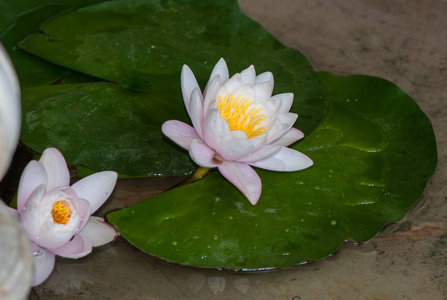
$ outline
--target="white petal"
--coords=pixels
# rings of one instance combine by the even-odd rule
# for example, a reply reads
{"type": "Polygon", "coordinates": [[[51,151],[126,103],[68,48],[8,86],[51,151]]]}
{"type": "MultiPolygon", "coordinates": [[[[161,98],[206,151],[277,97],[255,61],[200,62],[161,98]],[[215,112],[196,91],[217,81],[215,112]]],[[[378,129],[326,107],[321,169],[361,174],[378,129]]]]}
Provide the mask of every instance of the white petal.
{"type": "Polygon", "coordinates": [[[111,242],[117,238],[119,234],[114,228],[114,227],[104,221],[104,219],[96,216],[91,216],[87,224],[79,234],[80,235],[87,238],[91,241],[93,247],[97,247],[111,242]]]}
{"type": "Polygon", "coordinates": [[[249,139],[235,139],[224,141],[216,146],[214,149],[224,160],[231,161],[237,161],[255,151],[259,149],[264,145],[266,140],[264,135],[253,138],[249,139]]]}
{"type": "Polygon", "coordinates": [[[110,196],[115,186],[117,179],[117,173],[112,171],[104,171],[102,172],[96,173],[84,178],[72,185],[72,189],[75,191],[79,198],[83,198],[90,202],[91,206],[91,213],[94,213],[110,196]]]}
{"type": "Polygon", "coordinates": [[[202,124],[204,116],[203,115],[203,97],[199,89],[197,88],[195,89],[194,89],[191,95],[190,104],[190,109],[189,109],[191,121],[198,135],[202,138],[203,138],[202,129],[202,124]]]}
{"type": "Polygon", "coordinates": [[[253,163],[250,163],[250,165],[261,168],[274,171],[282,171],[286,172],[295,171],[301,170],[309,167],[313,165],[313,161],[307,156],[302,153],[287,147],[282,147],[280,150],[270,157],[263,160],[257,161],[253,163]]]}
{"type": "Polygon", "coordinates": [[[189,115],[190,101],[191,95],[193,90],[197,88],[200,90],[200,88],[194,75],[191,69],[186,65],[184,65],[182,69],[181,76],[181,88],[185,106],[189,115]]]}
{"type": "Polygon", "coordinates": [[[193,161],[197,163],[200,166],[208,168],[213,168],[220,164],[219,160],[216,161],[216,152],[212,149],[207,146],[203,141],[199,140],[193,140],[189,153],[193,161]]]}
{"type": "MultiPolygon", "coordinates": [[[[221,86],[221,82],[220,77],[221,76],[217,75],[209,82],[208,83],[207,88],[204,94],[203,113],[205,114],[207,113],[210,106],[210,103],[214,101],[215,102],[217,97],[217,93],[221,86]]],[[[223,91],[222,89],[222,93],[226,94],[226,91],[225,87],[223,91]]]]}
{"type": "Polygon", "coordinates": [[[52,272],[54,268],[55,262],[55,255],[51,252],[43,248],[39,247],[37,253],[34,253],[33,259],[34,261],[34,273],[32,282],[32,286],[36,286],[39,285],[47,279],[52,272]]]}
{"type": "Polygon", "coordinates": [[[72,240],[71,240],[61,247],[54,249],[48,249],[57,255],[62,257],[75,259],[83,257],[91,253],[92,249],[92,242],[87,238],[80,235],[75,235],[72,240]]]}
{"type": "Polygon", "coordinates": [[[20,90],[17,78],[12,64],[9,59],[7,54],[0,43],[0,154],[0,181],[8,169],[13,157],[20,134],[21,117],[20,104],[20,90]]]}
{"type": "Polygon", "coordinates": [[[234,98],[235,98],[240,95],[242,95],[243,98],[247,98],[251,101],[255,101],[256,95],[256,93],[252,85],[243,85],[236,89],[233,93],[234,98]]]}
{"type": "Polygon", "coordinates": [[[204,122],[203,129],[203,133],[204,141],[210,148],[215,149],[216,146],[222,142],[231,139],[231,135],[230,131],[229,126],[226,120],[220,117],[220,112],[216,109],[209,109],[204,122]]]}
{"type": "MultiPolygon", "coordinates": [[[[239,73],[237,73],[234,75],[222,85],[226,86],[225,87],[228,93],[232,93],[236,90],[241,86],[242,86],[241,77],[239,73]]],[[[219,92],[218,95],[220,95],[219,92]]],[[[225,96],[224,94],[223,96],[225,96]]]]}
{"type": "Polygon", "coordinates": [[[294,95],[293,93],[281,93],[283,94],[279,94],[272,96],[272,99],[279,100],[282,102],[279,113],[281,114],[284,113],[288,113],[292,107],[294,95]]]}
{"type": "Polygon", "coordinates": [[[265,72],[256,76],[255,84],[259,84],[263,82],[269,82],[273,89],[274,83],[273,74],[270,72],[265,72]]]}
{"type": "Polygon", "coordinates": [[[255,85],[256,75],[256,73],[253,65],[251,65],[251,66],[241,72],[241,81],[243,85],[248,84],[253,85],[251,86],[255,85]]]}
{"type": "Polygon", "coordinates": [[[264,147],[237,161],[251,164],[250,163],[265,159],[271,156],[277,152],[282,147],[279,145],[265,145],[264,147]]]}
{"type": "Polygon", "coordinates": [[[31,241],[35,242],[37,236],[39,232],[41,224],[41,218],[39,212],[40,203],[42,198],[45,193],[46,187],[45,185],[40,185],[32,192],[28,199],[28,200],[24,206],[20,215],[20,221],[28,237],[31,241]]]}
{"type": "Polygon", "coordinates": [[[31,194],[39,185],[47,185],[47,175],[44,166],[40,162],[36,161],[30,161],[25,168],[21,176],[19,184],[17,199],[17,208],[20,214],[22,211],[23,207],[31,194]]]}
{"type": "Polygon", "coordinates": [[[255,93],[256,95],[255,100],[256,98],[256,103],[263,103],[263,102],[271,99],[272,89],[273,91],[273,86],[271,86],[269,82],[263,82],[265,83],[258,84],[254,86],[255,93]]]}
{"type": "Polygon", "coordinates": [[[281,114],[277,116],[276,122],[274,126],[269,130],[268,135],[268,144],[273,143],[283,136],[292,126],[295,122],[298,116],[296,114],[292,113],[288,113],[286,114],[281,114]]]}
{"type": "Polygon", "coordinates": [[[223,162],[218,168],[221,174],[234,185],[238,188],[249,201],[253,206],[257,203],[260,197],[262,188],[261,180],[255,171],[248,165],[244,163],[234,162],[223,162]]]}
{"type": "Polygon", "coordinates": [[[292,127],[284,134],[278,139],[271,144],[271,145],[288,146],[301,139],[304,137],[304,134],[299,130],[293,127],[292,127]]]}
{"type": "Polygon", "coordinates": [[[210,76],[209,81],[209,82],[213,80],[217,75],[220,77],[220,84],[226,82],[229,78],[229,74],[227,65],[224,59],[222,57],[216,64],[213,69],[210,76]]]}
{"type": "Polygon", "coordinates": [[[165,122],[162,126],[162,131],[166,136],[185,149],[189,150],[192,140],[199,138],[199,136],[194,128],[187,124],[183,122],[175,120],[170,120],[165,122]]]}
{"type": "Polygon", "coordinates": [[[47,148],[43,153],[39,161],[44,167],[47,175],[47,190],[50,190],[56,187],[61,186],[68,186],[70,182],[70,177],[68,168],[65,160],[62,154],[55,148],[47,148]]]}

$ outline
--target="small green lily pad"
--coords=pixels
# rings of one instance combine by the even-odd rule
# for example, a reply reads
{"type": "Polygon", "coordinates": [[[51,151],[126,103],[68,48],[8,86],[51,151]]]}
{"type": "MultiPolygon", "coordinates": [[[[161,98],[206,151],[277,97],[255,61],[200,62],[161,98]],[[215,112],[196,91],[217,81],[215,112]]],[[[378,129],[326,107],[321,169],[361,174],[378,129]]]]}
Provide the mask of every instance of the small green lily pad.
{"type": "Polygon", "coordinates": [[[289,173],[280,173],[258,170],[263,183],[262,196],[256,206],[251,206],[237,190],[219,174],[213,172],[199,182],[174,189],[125,209],[108,214],[107,218],[129,242],[147,253],[168,261],[191,266],[240,270],[258,270],[285,267],[325,257],[332,253],[347,239],[363,242],[371,238],[388,222],[400,220],[423,193],[426,183],[435,170],[437,157],[435,139],[430,121],[413,100],[392,83],[378,78],[363,76],[338,77],[325,72],[318,74],[332,99],[327,112],[314,111],[325,115],[319,126],[301,142],[293,147],[314,159],[314,165],[306,170],[289,173]]]}

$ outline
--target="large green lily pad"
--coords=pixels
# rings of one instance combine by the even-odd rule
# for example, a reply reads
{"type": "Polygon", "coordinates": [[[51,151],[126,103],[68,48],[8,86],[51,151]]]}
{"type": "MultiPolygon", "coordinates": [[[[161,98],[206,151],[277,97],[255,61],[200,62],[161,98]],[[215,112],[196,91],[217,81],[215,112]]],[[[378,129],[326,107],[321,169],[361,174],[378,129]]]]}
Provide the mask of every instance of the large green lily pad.
{"type": "Polygon", "coordinates": [[[187,153],[169,143],[159,132],[163,122],[170,119],[188,120],[180,91],[180,72],[183,64],[187,64],[193,69],[203,89],[214,65],[220,57],[225,57],[231,73],[239,72],[253,63],[258,72],[272,71],[276,81],[275,93],[295,92],[294,108],[301,114],[297,126],[306,133],[314,130],[322,116],[313,111],[326,109],[327,100],[324,96],[325,92],[311,66],[302,54],[281,44],[259,25],[236,10],[236,1],[227,1],[222,3],[185,1],[113,1],[90,6],[71,12],[42,25],[38,31],[20,44],[20,48],[60,66],[111,82],[107,86],[114,91],[121,91],[114,96],[113,106],[102,93],[84,88],[88,85],[53,88],[45,86],[24,90],[24,118],[21,140],[38,153],[50,146],[57,147],[67,159],[68,164],[86,166],[95,171],[111,169],[130,176],[161,175],[181,175],[192,172],[195,167],[189,160],[187,153]],[[69,109],[76,101],[76,96],[84,104],[76,106],[76,113],[69,109]],[[93,116],[89,113],[101,106],[103,110],[93,116]],[[123,119],[121,114],[125,107],[127,118],[123,119]],[[158,114],[160,104],[166,108],[158,114]],[[85,124],[81,134],[79,124],[85,124]]]}
{"type": "Polygon", "coordinates": [[[332,100],[328,111],[314,111],[325,116],[319,126],[300,143],[293,147],[314,159],[314,165],[306,170],[290,173],[280,173],[258,170],[263,183],[263,192],[258,204],[253,206],[229,183],[217,173],[210,174],[201,181],[174,189],[125,209],[108,215],[108,219],[130,243],[150,254],[175,263],[203,267],[242,270],[255,270],[284,267],[322,258],[332,253],[348,238],[359,242],[366,241],[376,234],[387,222],[400,220],[421,195],[428,180],[435,170],[437,157],[435,139],[430,121],[413,100],[393,84],[382,79],[364,76],[339,77],[326,73],[318,73],[332,100]]]}

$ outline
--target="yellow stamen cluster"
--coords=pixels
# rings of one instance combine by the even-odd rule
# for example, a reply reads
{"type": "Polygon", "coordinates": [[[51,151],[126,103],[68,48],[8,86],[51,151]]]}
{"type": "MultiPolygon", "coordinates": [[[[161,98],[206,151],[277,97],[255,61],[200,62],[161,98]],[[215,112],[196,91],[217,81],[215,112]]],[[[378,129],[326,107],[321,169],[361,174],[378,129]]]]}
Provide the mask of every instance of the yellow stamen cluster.
{"type": "Polygon", "coordinates": [[[62,201],[58,201],[54,202],[53,206],[53,210],[51,212],[53,219],[54,223],[60,224],[64,224],[65,226],[69,220],[72,212],[71,211],[68,202],[64,200],[60,200],[62,201]]]}
{"type": "Polygon", "coordinates": [[[259,127],[259,124],[266,119],[265,115],[260,112],[264,109],[262,108],[250,108],[254,102],[250,102],[249,98],[242,98],[242,95],[238,95],[235,100],[232,94],[226,94],[225,98],[221,96],[218,96],[217,107],[220,112],[220,117],[224,118],[228,123],[231,131],[240,130],[244,132],[248,138],[256,137],[266,132],[267,127],[259,127]]]}

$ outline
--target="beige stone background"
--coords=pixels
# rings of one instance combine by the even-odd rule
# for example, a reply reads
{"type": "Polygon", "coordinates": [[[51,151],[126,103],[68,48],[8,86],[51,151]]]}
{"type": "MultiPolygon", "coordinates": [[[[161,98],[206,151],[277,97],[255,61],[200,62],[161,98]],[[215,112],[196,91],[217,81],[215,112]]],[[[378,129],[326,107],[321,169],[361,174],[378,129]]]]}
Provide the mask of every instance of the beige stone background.
{"type": "MultiPolygon", "coordinates": [[[[31,291],[30,299],[279,299],[290,300],[331,299],[447,299],[447,177],[446,170],[447,140],[446,131],[447,39],[447,1],[443,0],[341,0],[333,1],[239,0],[241,10],[262,25],[285,45],[299,50],[309,59],[316,70],[323,70],[338,74],[366,74],[385,78],[397,84],[417,102],[432,121],[437,139],[439,158],[438,168],[429,185],[423,198],[400,224],[388,227],[385,233],[362,245],[346,244],[330,258],[285,270],[253,274],[242,274],[177,266],[158,260],[138,251],[121,239],[96,250],[86,258],[75,261],[59,259],[54,272],[44,284],[31,291]]],[[[129,199],[136,202],[158,193],[179,179],[153,179],[121,181],[106,210],[127,206],[129,199]]]]}

